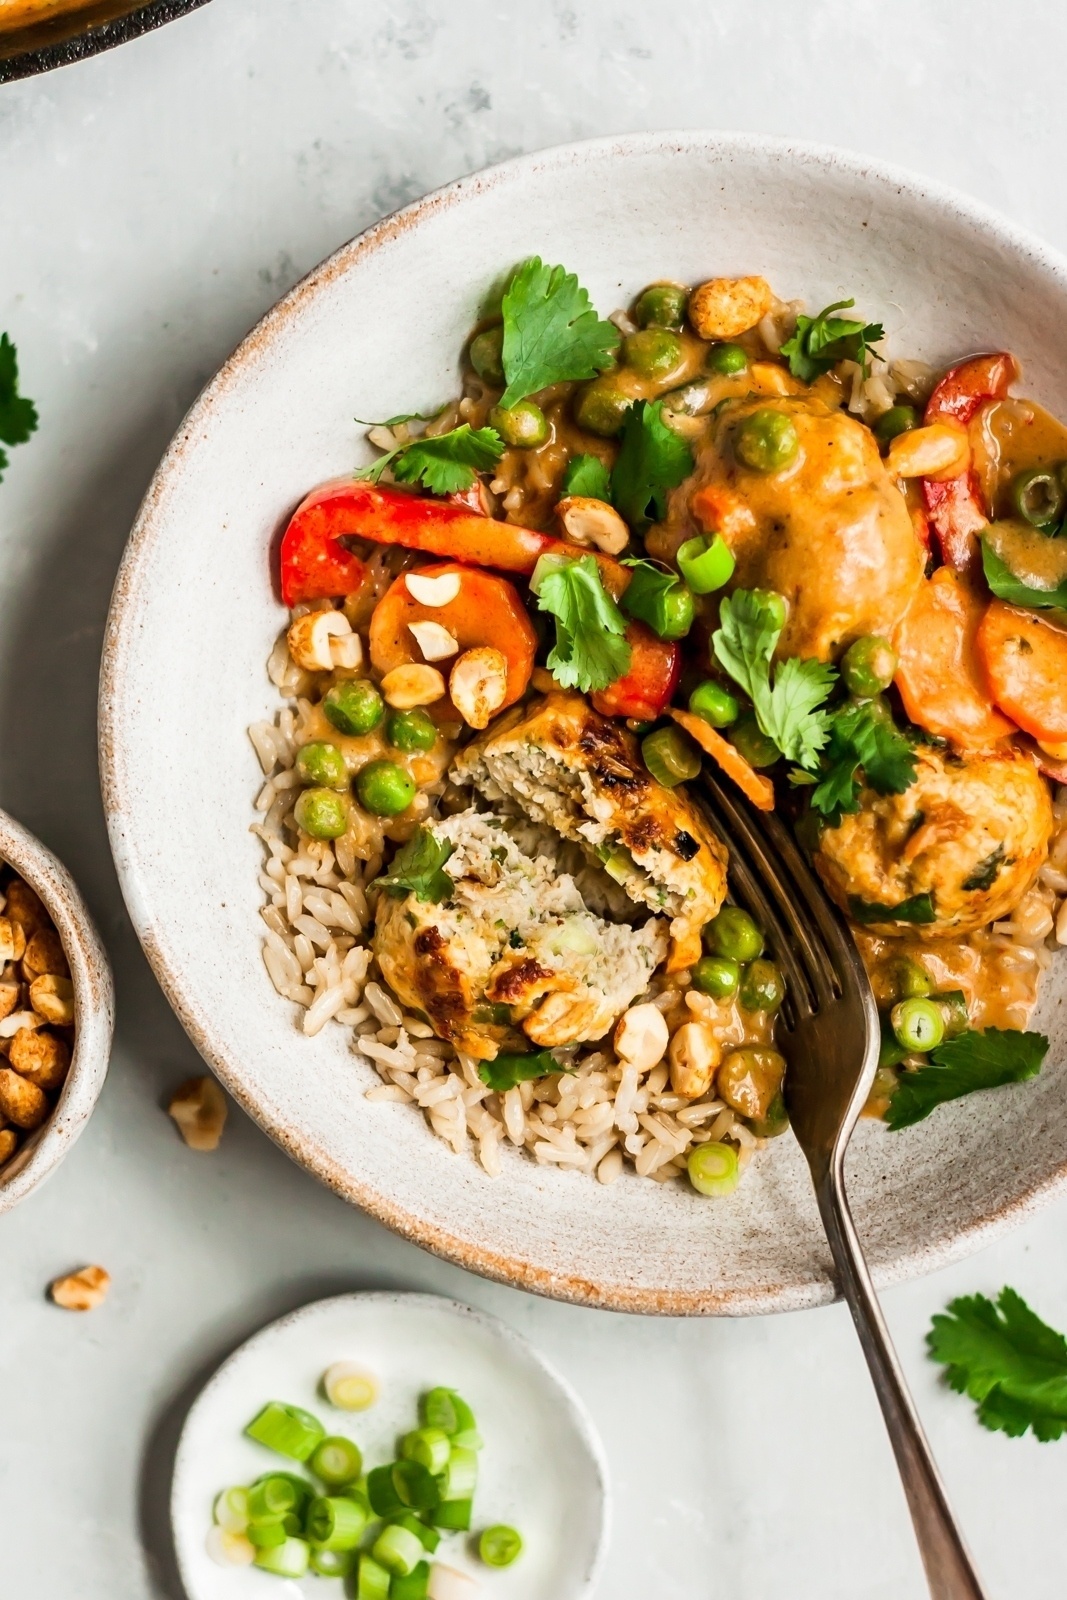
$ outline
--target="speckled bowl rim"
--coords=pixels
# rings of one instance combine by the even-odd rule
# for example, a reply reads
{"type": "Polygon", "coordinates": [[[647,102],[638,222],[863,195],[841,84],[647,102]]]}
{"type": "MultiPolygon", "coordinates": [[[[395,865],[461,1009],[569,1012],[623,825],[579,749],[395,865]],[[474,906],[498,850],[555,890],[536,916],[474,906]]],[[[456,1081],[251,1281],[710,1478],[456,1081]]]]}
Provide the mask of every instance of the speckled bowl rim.
{"type": "Polygon", "coordinates": [[[18,1151],[5,1174],[0,1171],[0,1214],[13,1208],[53,1173],[82,1132],[101,1092],[108,1068],[114,1020],[113,982],[107,955],[81,895],[68,870],[46,846],[6,812],[0,811],[0,860],[13,867],[38,894],[58,932],[70,967],[75,999],[75,1039],[70,1068],[55,1108],[42,1129],[27,1142],[33,1147],[27,1157],[18,1151]]]}
{"type": "MultiPolygon", "coordinates": [[[[1004,242],[1054,282],[1067,301],[1067,259],[987,206],[908,170],[828,145],[762,135],[686,130],[609,136],[552,147],[496,165],[450,183],[374,224],[314,268],[257,323],[194,402],[157,469],[133,528],[116,580],[102,657],[99,720],[99,759],[107,819],[129,815],[137,798],[126,790],[117,753],[122,733],[113,713],[118,697],[122,634],[138,625],[135,608],[137,570],[150,558],[158,509],[191,444],[210,424],[212,408],[224,399],[242,371],[323,289],[378,249],[438,213],[495,188],[521,185],[527,175],[585,162],[620,161],[657,154],[759,158],[768,164],[841,171],[885,196],[902,196],[1004,242]]],[[[813,1277],[743,1289],[704,1287],[693,1292],[600,1283],[578,1275],[549,1274],[522,1255],[493,1253],[424,1220],[343,1169],[290,1126],[261,1110],[239,1059],[216,1040],[210,1018],[187,988],[169,943],[167,925],[153,912],[149,877],[116,828],[110,839],[129,914],[153,971],[194,1045],[242,1106],[283,1149],[335,1191],[407,1239],[479,1275],[554,1298],[599,1308],[664,1315],[754,1315],[809,1308],[832,1301],[837,1293],[830,1279],[813,1277]]],[[[881,1287],[939,1269],[981,1248],[1067,1190],[1067,1160],[995,1211],[978,1215],[949,1238],[919,1246],[872,1270],[881,1287]]]]}

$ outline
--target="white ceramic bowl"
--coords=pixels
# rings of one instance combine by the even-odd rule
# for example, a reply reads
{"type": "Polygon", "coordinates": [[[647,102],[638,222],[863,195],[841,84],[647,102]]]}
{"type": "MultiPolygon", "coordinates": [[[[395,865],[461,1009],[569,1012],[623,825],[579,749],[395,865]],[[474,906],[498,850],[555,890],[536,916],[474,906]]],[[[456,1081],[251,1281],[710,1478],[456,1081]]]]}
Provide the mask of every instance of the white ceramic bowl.
{"type": "MultiPolygon", "coordinates": [[[[198,1397],[185,1422],[176,1458],[170,1506],[175,1548],[188,1600],[268,1600],[279,1593],[278,1580],[255,1570],[218,1567],[208,1554],[205,1543],[215,1498],[223,1487],[248,1483],[281,1461],[243,1434],[244,1427],[270,1398],[311,1409],[329,1430],[357,1441],[367,1470],[394,1458],[397,1437],[414,1426],[419,1394],[438,1385],[457,1389],[473,1408],[484,1441],[472,1532],[501,1523],[519,1528],[526,1546],[520,1559],[506,1572],[491,1573],[471,1559],[464,1536],[445,1536],[435,1559],[486,1580],[484,1592],[506,1600],[577,1600],[593,1591],[606,1551],[611,1516],[607,1471],[601,1444],[578,1397],[524,1339],[496,1318],[453,1301],[422,1294],[356,1293],[312,1303],[260,1331],[225,1362],[198,1397]],[[355,1360],[378,1376],[382,1391],[376,1405],[363,1414],[337,1412],[317,1392],[322,1373],[336,1360],[355,1360]]],[[[285,1587],[290,1595],[333,1593],[313,1577],[285,1587]]]]}
{"type": "Polygon", "coordinates": [[[55,1170],[84,1128],[102,1088],[108,1066],[113,1026],[113,985],[106,953],[79,891],[65,867],[38,839],[6,813],[0,810],[0,860],[12,866],[37,893],[56,926],[69,963],[75,998],[75,1037],[70,1068],[54,1110],[42,1127],[26,1138],[11,1161],[0,1170],[0,1214],[12,1208],[55,1170]]]}
{"type": "MultiPolygon", "coordinates": [[[[333,1025],[309,1042],[272,989],[260,959],[258,843],[247,834],[259,771],[244,729],[279,706],[263,664],[285,615],[271,592],[269,543],[309,487],[350,470],[358,457],[355,417],[383,416],[440,401],[456,391],[458,354],[486,290],[504,269],[534,251],[577,272],[603,313],[623,304],[648,280],[756,272],[815,308],[848,295],[886,325],[891,350],[942,365],[976,349],[1008,347],[1023,360],[1025,390],[1063,414],[1067,409],[1067,263],[999,218],[937,186],[850,155],[745,136],[690,133],[629,136],[548,151],[463,180],[378,224],[314,271],[261,322],[209,386],[180,429],[149,491],[116,583],[102,679],[102,764],[113,847],[131,916],[162,985],[199,1049],[236,1097],[285,1148],[339,1191],[412,1239],[477,1271],[560,1297],[639,1311],[739,1313],[806,1306],[832,1297],[829,1263],[802,1162],[789,1137],[770,1149],[730,1201],[703,1204],[683,1187],[627,1178],[610,1188],[512,1156],[496,1183],[434,1139],[411,1108],[365,1102],[373,1076],[333,1025]]],[[[1040,1017],[1053,1031],[1051,1060],[1036,1082],[955,1103],[904,1135],[861,1127],[851,1161],[853,1205],[880,1282],[936,1266],[976,1246],[1065,1182],[1067,1158],[1062,969],[1047,987],[1040,1017]]]]}

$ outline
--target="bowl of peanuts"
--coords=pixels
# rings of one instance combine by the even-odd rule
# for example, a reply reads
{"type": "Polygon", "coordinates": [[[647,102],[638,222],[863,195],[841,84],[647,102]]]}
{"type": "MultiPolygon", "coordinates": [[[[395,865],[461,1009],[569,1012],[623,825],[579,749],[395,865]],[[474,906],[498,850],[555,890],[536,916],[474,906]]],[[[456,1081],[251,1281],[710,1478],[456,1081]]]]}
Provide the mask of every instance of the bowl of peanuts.
{"type": "Polygon", "coordinates": [[[84,902],[69,872],[38,839],[6,813],[0,810],[0,1213],[12,1208],[54,1171],[83,1129],[99,1095],[107,1071],[113,1026],[113,985],[107,956],[84,902]]]}

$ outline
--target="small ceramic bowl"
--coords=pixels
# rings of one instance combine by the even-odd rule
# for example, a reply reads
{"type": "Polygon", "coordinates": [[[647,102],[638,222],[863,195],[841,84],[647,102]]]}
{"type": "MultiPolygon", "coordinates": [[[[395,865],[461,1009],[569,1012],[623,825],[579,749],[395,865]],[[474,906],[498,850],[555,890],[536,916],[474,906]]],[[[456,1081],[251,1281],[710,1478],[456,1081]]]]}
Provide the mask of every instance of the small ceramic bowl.
{"type": "Polygon", "coordinates": [[[70,1068],[56,1104],[48,1120],[25,1140],[11,1160],[0,1171],[0,1214],[12,1208],[53,1173],[83,1130],[102,1088],[109,1062],[114,1010],[112,977],[104,947],[73,879],[59,860],[33,835],[8,814],[0,810],[0,861],[11,866],[38,894],[59,935],[70,969],[75,1001],[74,1046],[70,1068]]]}

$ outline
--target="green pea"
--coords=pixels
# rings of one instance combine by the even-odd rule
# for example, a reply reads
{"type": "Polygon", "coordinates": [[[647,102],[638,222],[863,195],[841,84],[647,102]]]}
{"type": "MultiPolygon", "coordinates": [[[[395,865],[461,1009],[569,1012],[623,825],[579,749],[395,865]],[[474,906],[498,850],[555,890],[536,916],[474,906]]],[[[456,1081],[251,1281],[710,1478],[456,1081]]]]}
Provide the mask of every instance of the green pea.
{"type": "Polygon", "coordinates": [[[944,1017],[940,1007],[933,999],[916,997],[902,1001],[893,1007],[890,1018],[893,1033],[901,1046],[908,1051],[927,1052],[941,1043],[945,1029],[944,1017]]]}
{"type": "Polygon", "coordinates": [[[502,324],[484,330],[472,339],[469,349],[470,362],[476,373],[488,384],[494,387],[504,387],[505,377],[502,362],[502,351],[504,332],[502,324]]]}
{"type": "Polygon", "coordinates": [[[623,358],[626,365],[643,377],[656,380],[662,380],[669,377],[681,363],[683,358],[683,346],[677,335],[667,329],[658,327],[649,327],[639,332],[628,336],[623,343],[623,358]]]}
{"type": "Polygon", "coordinates": [[[436,741],[437,727],[425,710],[415,709],[407,711],[390,713],[386,723],[386,737],[391,746],[405,752],[430,750],[436,741]]]}
{"type": "Polygon", "coordinates": [[[304,783],[338,789],[347,787],[348,777],[344,759],[337,746],[327,741],[312,741],[301,748],[297,756],[296,765],[299,776],[304,783]]]}
{"type": "Polygon", "coordinates": [[[740,425],[734,439],[735,454],[744,465],[761,474],[770,474],[784,469],[795,459],[799,448],[799,439],[792,418],[784,412],[766,406],[749,415],[740,425]]]}
{"type": "Polygon", "coordinates": [[[621,433],[627,412],[633,402],[632,396],[624,392],[615,377],[609,374],[596,378],[579,390],[574,405],[574,415],[579,427],[600,437],[611,438],[621,433]]]}
{"type": "Polygon", "coordinates": [[[711,346],[705,358],[705,367],[708,372],[722,376],[733,376],[744,372],[749,364],[746,352],[741,346],[730,343],[719,343],[711,346]]]}
{"type": "Polygon", "coordinates": [[[915,407],[905,404],[899,404],[891,407],[876,420],[872,430],[880,445],[886,446],[896,437],[919,426],[919,415],[915,407]]]}
{"type": "Polygon", "coordinates": [[[1036,528],[1050,531],[1059,524],[1067,504],[1067,493],[1061,480],[1061,464],[1030,469],[1016,474],[1009,486],[1008,493],[1015,513],[1036,528]]]}
{"type": "Polygon", "coordinates": [[[520,448],[536,448],[545,442],[549,434],[549,424],[542,410],[530,400],[524,400],[507,409],[500,406],[493,407],[489,414],[489,423],[496,430],[507,445],[520,448]]]}
{"type": "Polygon", "coordinates": [[[726,904],[704,929],[705,942],[713,953],[740,963],[746,963],[757,959],[762,953],[764,945],[763,935],[751,916],[739,907],[726,904]]]}
{"type": "Polygon", "coordinates": [[[754,1134],[759,1138],[769,1139],[781,1136],[789,1128],[789,1119],[780,1089],[771,1101],[763,1117],[749,1118],[749,1126],[754,1134]]]}
{"type": "Polygon", "coordinates": [[[737,721],[740,711],[738,700],[731,692],[712,680],[707,680],[697,685],[689,696],[688,705],[689,711],[705,720],[714,728],[728,727],[737,721]]]}
{"type": "Polygon", "coordinates": [[[892,684],[898,665],[897,657],[889,641],[881,635],[867,635],[856,640],[846,651],[841,662],[841,673],[846,687],[850,693],[859,697],[873,697],[883,692],[892,684]]]}
{"type": "Polygon", "coordinates": [[[681,329],[685,318],[689,297],[688,290],[677,284],[665,282],[651,285],[638,297],[634,309],[634,316],[640,328],[656,327],[677,331],[681,329]]]}
{"type": "Polygon", "coordinates": [[[406,810],[414,798],[417,784],[405,770],[391,761],[381,759],[370,762],[360,770],[355,781],[358,798],[366,810],[377,816],[394,816],[406,810]]]}
{"type": "Polygon", "coordinates": [[[784,628],[788,615],[788,606],[784,596],[773,590],[758,588],[752,591],[761,606],[768,614],[768,623],[780,632],[784,628]]]}
{"type": "Polygon", "coordinates": [[[719,1001],[731,1000],[737,992],[740,982],[741,968],[736,960],[720,956],[706,956],[699,959],[692,971],[692,983],[697,990],[719,1001]]]}
{"type": "Polygon", "coordinates": [[[323,711],[328,721],[342,733],[354,736],[363,735],[373,730],[381,720],[385,710],[383,698],[376,687],[367,679],[345,680],[332,686],[327,692],[322,703],[323,711]]]}
{"type": "Polygon", "coordinates": [[[773,1014],[779,1009],[785,994],[785,984],[780,970],[771,960],[757,959],[750,962],[743,971],[740,987],[740,1002],[747,1011],[761,1011],[773,1014]]]}
{"type": "Polygon", "coordinates": [[[297,824],[304,832],[316,839],[335,839],[345,832],[348,822],[348,807],[345,797],[330,788],[310,788],[303,791],[296,802],[294,813],[297,824]]]}
{"type": "Polygon", "coordinates": [[[758,769],[774,765],[780,758],[781,753],[774,741],[761,731],[754,713],[746,712],[732,727],[731,740],[740,753],[751,766],[758,769]]]}

